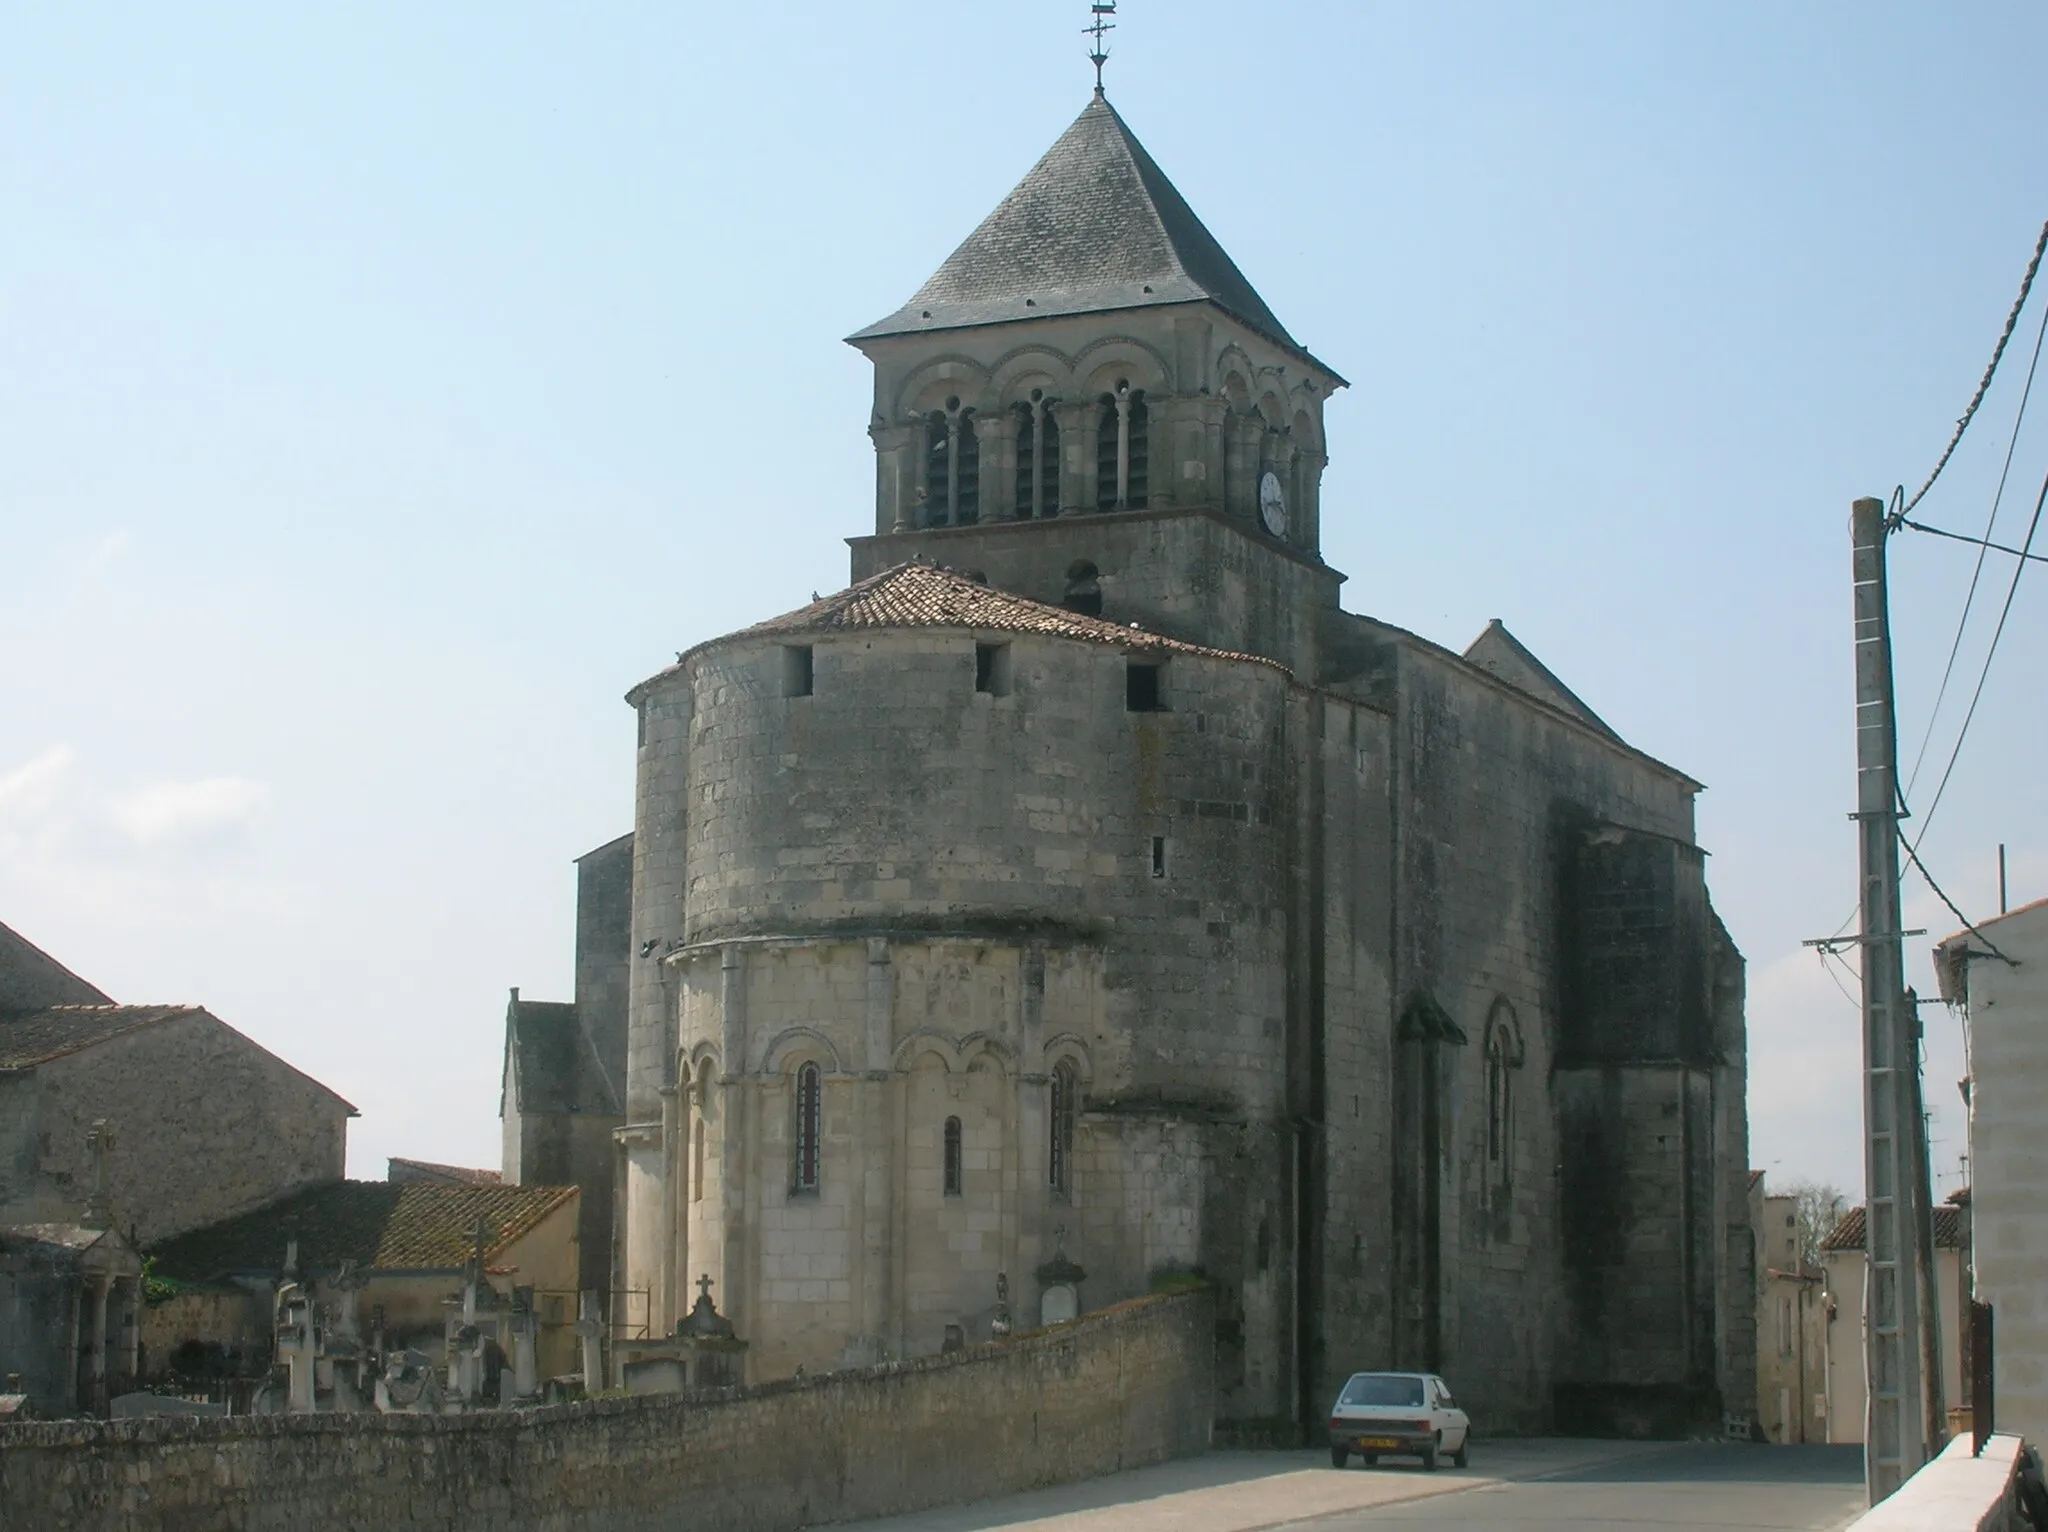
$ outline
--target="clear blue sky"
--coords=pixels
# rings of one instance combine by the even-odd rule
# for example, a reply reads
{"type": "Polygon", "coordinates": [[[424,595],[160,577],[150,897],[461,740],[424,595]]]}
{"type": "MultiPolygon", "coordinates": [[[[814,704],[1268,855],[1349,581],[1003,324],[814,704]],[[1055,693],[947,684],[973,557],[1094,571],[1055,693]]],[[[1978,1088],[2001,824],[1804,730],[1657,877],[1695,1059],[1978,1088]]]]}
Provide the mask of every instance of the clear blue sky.
{"type": "MultiPolygon", "coordinates": [[[[844,546],[872,514],[865,363],[838,338],[897,306],[1086,104],[1085,5],[818,4],[772,6],[47,7],[17,11],[0,57],[0,918],[125,1000],[200,1001],[358,1103],[352,1166],[375,1176],[386,1153],[494,1164],[504,990],[567,997],[574,856],[629,828],[633,722],[621,694],[683,647],[845,584],[844,546]]],[[[1354,383],[1331,404],[1325,543],[1353,606],[1460,647],[1497,615],[1630,739],[1710,783],[1699,812],[1717,903],[1750,960],[1753,1163],[1860,1186],[1856,1013],[1799,939],[1836,930],[1854,907],[1847,505],[1928,470],[1981,370],[2048,205],[2048,13],[2033,4],[1443,5],[1126,0],[1108,82],[1118,107],[1289,327],[1354,383]]],[[[2010,844],[2015,900],[2048,894],[2042,686],[2048,579],[2029,576],[1926,856],[1967,910],[1992,908],[1996,843],[2010,844]]],[[[1968,550],[1908,535],[1894,547],[1906,754],[1918,744],[1970,567],[1968,550]]],[[[1925,516],[1981,529],[2031,344],[2031,328],[1925,516]]],[[[1930,1089],[1945,1190],[1961,1148],[1958,1027],[1932,1010],[1930,1089]]],[[[2018,537],[2048,461],[2048,405],[2020,439],[2001,529],[2018,537]]],[[[1954,924],[1909,883],[1911,924],[1954,924]]]]}

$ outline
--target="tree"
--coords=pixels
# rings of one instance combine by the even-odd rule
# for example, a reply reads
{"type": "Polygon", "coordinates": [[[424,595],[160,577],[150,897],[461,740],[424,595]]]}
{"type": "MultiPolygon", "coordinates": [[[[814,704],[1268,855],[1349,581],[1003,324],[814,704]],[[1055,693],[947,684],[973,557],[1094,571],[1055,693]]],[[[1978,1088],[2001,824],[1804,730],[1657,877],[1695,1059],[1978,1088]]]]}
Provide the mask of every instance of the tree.
{"type": "Polygon", "coordinates": [[[1821,1244],[1834,1229],[1852,1204],[1846,1194],[1832,1184],[1802,1180],[1792,1183],[1780,1195],[1794,1196],[1798,1255],[1802,1271],[1819,1271],[1821,1262],[1821,1244]]]}

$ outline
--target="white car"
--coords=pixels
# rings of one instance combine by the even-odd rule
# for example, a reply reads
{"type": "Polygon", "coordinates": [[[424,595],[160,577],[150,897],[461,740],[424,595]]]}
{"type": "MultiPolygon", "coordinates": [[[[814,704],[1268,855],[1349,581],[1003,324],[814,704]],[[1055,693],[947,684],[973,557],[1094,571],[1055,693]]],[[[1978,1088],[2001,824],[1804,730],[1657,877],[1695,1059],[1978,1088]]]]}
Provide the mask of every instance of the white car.
{"type": "Polygon", "coordinates": [[[1328,1427],[1332,1466],[1342,1469],[1354,1451],[1371,1467],[1382,1454],[1419,1455],[1424,1470],[1435,1470],[1440,1454],[1447,1454],[1458,1468],[1468,1465],[1470,1424],[1442,1379],[1432,1374],[1397,1372],[1369,1372],[1352,1375],[1332,1408],[1328,1427]]]}

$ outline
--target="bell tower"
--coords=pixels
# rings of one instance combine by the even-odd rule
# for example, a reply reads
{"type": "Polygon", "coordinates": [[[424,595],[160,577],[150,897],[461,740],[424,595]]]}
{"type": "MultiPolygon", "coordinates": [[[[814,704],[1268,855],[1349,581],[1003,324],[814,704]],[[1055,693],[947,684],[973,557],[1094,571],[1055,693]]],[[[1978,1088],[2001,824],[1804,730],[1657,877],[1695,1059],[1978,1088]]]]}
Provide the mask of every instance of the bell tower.
{"type": "Polygon", "coordinates": [[[1100,91],[1022,181],[899,310],[848,338],[874,362],[875,525],[873,535],[853,540],[856,579],[916,556],[973,572],[999,586],[1054,604],[1099,603],[1101,613],[1206,644],[1265,654],[1297,668],[1313,661],[1313,607],[1335,606],[1338,576],[1319,556],[1325,401],[1344,381],[1289,334],[1100,91]]]}

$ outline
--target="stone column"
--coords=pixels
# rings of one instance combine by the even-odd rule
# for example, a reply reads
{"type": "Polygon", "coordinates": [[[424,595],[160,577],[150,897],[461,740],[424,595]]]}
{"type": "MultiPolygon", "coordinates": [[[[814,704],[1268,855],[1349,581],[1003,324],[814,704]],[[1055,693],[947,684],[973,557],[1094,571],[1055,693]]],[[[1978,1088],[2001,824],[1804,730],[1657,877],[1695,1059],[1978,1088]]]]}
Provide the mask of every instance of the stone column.
{"type": "Polygon", "coordinates": [[[90,1322],[87,1363],[87,1407],[102,1415],[108,1410],[107,1373],[108,1314],[111,1278],[101,1276],[90,1279],[90,1322]]]}
{"type": "Polygon", "coordinates": [[[919,454],[922,443],[923,423],[914,417],[898,424],[872,424],[868,431],[875,445],[877,457],[877,480],[876,530],[878,534],[911,530],[914,523],[913,511],[921,481],[919,454]]]}
{"type": "Polygon", "coordinates": [[[124,1369],[127,1386],[132,1389],[139,1382],[140,1360],[140,1335],[144,1304],[141,1278],[138,1277],[123,1282],[126,1298],[123,1308],[124,1369]]]}
{"type": "Polygon", "coordinates": [[[742,1332],[751,1320],[751,1282],[745,1259],[748,1230],[747,1183],[751,1170],[746,1141],[755,1093],[748,1089],[744,954],[735,944],[721,949],[721,1016],[723,1029],[720,1127],[721,1139],[720,1211],[723,1222],[717,1279],[723,1282],[727,1316],[742,1332]]]}
{"type": "Polygon", "coordinates": [[[1263,419],[1254,412],[1236,416],[1230,421],[1224,501],[1227,513],[1238,518],[1257,521],[1257,489],[1262,470],[1262,450],[1265,431],[1263,419]]]}
{"type": "Polygon", "coordinates": [[[1312,552],[1320,548],[1320,488],[1322,475],[1327,463],[1327,455],[1303,444],[1297,444],[1296,472],[1300,527],[1297,539],[1299,545],[1312,552]]]}
{"type": "Polygon", "coordinates": [[[1016,493],[1019,418],[1009,407],[974,413],[973,427],[979,450],[979,487],[980,519],[983,524],[1016,519],[1019,511],[1016,493]]]}
{"type": "Polygon", "coordinates": [[[660,1088],[661,1110],[660,1126],[663,1192],[660,1202],[660,1287],[650,1306],[650,1327],[654,1334],[667,1334],[681,1314],[679,1305],[680,1277],[677,1267],[678,1247],[677,1201],[687,1170],[687,1150],[683,1143],[678,1085],[672,1081],[660,1088]]]}
{"type": "Polygon", "coordinates": [[[1103,411],[1095,401],[1054,403],[1051,411],[1058,426],[1060,435],[1059,515],[1065,516],[1079,515],[1094,509],[1094,485],[1097,444],[1097,421],[1103,411]]]}
{"type": "Polygon", "coordinates": [[[894,977],[887,939],[868,940],[865,1006],[865,1066],[861,1088],[862,1194],[854,1209],[859,1222],[857,1250],[858,1320],[863,1340],[873,1353],[888,1345],[894,1230],[895,1167],[903,1152],[893,1106],[892,1079],[894,977]]]}
{"type": "Polygon", "coordinates": [[[614,1131],[614,1138],[624,1151],[626,1204],[629,1210],[625,1233],[625,1292],[620,1295],[617,1316],[620,1334],[630,1334],[636,1322],[644,1316],[650,1332],[659,1333],[664,1290],[662,1208],[666,1190],[663,1181],[663,1127],[659,1119],[628,1124],[614,1131]]]}

